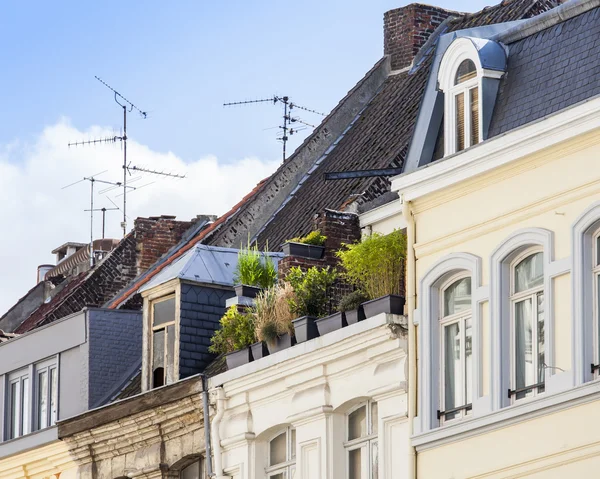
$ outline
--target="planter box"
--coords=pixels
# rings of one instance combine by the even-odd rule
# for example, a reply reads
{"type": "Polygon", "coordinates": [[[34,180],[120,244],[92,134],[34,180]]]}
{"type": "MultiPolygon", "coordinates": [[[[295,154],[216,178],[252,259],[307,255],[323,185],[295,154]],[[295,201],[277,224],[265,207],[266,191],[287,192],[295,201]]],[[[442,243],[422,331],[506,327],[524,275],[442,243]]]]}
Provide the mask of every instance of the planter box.
{"type": "Polygon", "coordinates": [[[252,344],[250,347],[253,359],[253,360],[257,360],[263,357],[265,357],[269,355],[269,351],[265,343],[263,342],[259,342],[252,344]]]}
{"type": "Polygon", "coordinates": [[[346,320],[348,325],[353,324],[354,324],[365,319],[365,313],[363,308],[361,304],[358,309],[347,311],[345,312],[346,320]]]}
{"type": "Polygon", "coordinates": [[[252,360],[250,348],[248,347],[243,349],[226,354],[226,361],[228,369],[229,370],[233,369],[242,365],[248,363],[252,360]]]}
{"type": "Polygon", "coordinates": [[[339,312],[318,320],[317,319],[316,323],[320,336],[339,329],[347,325],[345,313],[339,312]]]}
{"type": "Polygon", "coordinates": [[[377,315],[383,313],[402,315],[404,311],[405,298],[398,295],[388,295],[363,303],[363,306],[366,318],[369,318],[377,315]]]}
{"type": "Polygon", "coordinates": [[[257,287],[241,284],[233,286],[237,297],[255,298],[262,289],[257,287]]]}
{"type": "Polygon", "coordinates": [[[271,355],[277,352],[288,348],[296,344],[296,339],[287,333],[281,336],[280,336],[272,343],[267,343],[267,347],[271,355]]]}
{"type": "Polygon", "coordinates": [[[292,321],[295,329],[295,336],[297,343],[301,343],[315,338],[319,336],[318,329],[315,322],[316,322],[317,318],[310,316],[303,316],[303,317],[296,319],[292,321]]]}
{"type": "Polygon", "coordinates": [[[291,242],[286,242],[288,243],[283,244],[282,248],[285,256],[294,256],[307,258],[314,259],[321,259],[323,256],[325,248],[324,246],[309,245],[307,244],[291,242]]]}

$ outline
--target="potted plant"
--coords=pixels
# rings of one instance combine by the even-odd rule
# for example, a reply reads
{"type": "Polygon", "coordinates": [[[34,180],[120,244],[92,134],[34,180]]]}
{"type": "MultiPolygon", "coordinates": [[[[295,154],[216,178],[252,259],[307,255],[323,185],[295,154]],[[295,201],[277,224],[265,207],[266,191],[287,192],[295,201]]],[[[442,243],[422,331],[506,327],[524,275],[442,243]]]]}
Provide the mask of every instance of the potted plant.
{"type": "Polygon", "coordinates": [[[295,256],[316,259],[322,259],[324,252],[324,244],[327,237],[321,234],[319,230],[316,230],[303,237],[298,237],[287,240],[282,247],[283,251],[286,256],[295,256]]]}
{"type": "Polygon", "coordinates": [[[356,244],[347,245],[337,253],[345,271],[344,276],[351,284],[364,291],[370,300],[363,304],[365,315],[368,318],[381,313],[403,314],[404,301],[403,290],[404,267],[406,255],[406,235],[398,230],[394,230],[391,234],[385,235],[374,233],[356,244]]]}
{"type": "Polygon", "coordinates": [[[339,311],[345,313],[346,320],[348,324],[353,324],[366,318],[362,304],[363,303],[369,300],[368,296],[362,290],[356,290],[342,297],[338,306],[339,311]]]}
{"type": "Polygon", "coordinates": [[[260,252],[256,245],[253,246],[248,243],[247,247],[239,249],[238,260],[234,274],[234,278],[236,295],[252,298],[256,297],[260,290],[274,285],[277,279],[277,271],[274,262],[269,255],[260,252]]]}
{"type": "Polygon", "coordinates": [[[293,315],[290,310],[289,302],[294,293],[290,285],[285,284],[273,286],[262,291],[256,296],[254,305],[255,327],[256,336],[259,341],[265,342],[270,354],[274,353],[292,346],[295,342],[294,333],[294,329],[292,323],[293,315]]]}
{"type": "Polygon", "coordinates": [[[329,267],[323,268],[312,267],[304,271],[299,267],[292,267],[285,280],[291,285],[295,294],[290,300],[290,310],[296,315],[297,319],[293,320],[297,341],[301,342],[312,339],[320,334],[320,329],[318,325],[319,319],[328,314],[328,293],[338,274],[329,267]]]}
{"type": "Polygon", "coordinates": [[[252,359],[249,346],[255,342],[255,334],[254,319],[252,315],[248,313],[240,312],[236,306],[230,306],[220,321],[220,328],[216,331],[211,339],[211,344],[209,351],[216,354],[226,354],[226,358],[228,369],[232,369],[246,363],[250,362],[252,359]]]}

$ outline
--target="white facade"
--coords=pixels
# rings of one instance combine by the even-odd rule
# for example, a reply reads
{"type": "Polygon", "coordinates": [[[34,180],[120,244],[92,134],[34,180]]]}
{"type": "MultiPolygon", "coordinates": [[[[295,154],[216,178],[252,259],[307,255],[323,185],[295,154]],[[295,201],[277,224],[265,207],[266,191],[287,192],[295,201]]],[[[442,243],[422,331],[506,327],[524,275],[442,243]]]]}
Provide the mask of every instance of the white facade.
{"type": "Polygon", "coordinates": [[[408,433],[406,381],[406,335],[394,333],[403,330],[404,317],[381,314],[213,377],[210,381],[211,393],[217,397],[217,413],[212,422],[212,441],[216,476],[238,479],[393,479],[407,478],[408,433]]]}

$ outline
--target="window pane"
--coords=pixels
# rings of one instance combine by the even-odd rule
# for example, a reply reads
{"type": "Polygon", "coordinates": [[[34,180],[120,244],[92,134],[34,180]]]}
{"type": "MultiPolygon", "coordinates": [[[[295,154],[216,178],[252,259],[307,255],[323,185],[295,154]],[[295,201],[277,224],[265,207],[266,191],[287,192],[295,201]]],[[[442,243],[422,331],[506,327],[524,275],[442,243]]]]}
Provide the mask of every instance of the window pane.
{"type": "Polygon", "coordinates": [[[22,418],[22,434],[27,434],[30,430],[29,421],[30,423],[30,417],[29,410],[30,412],[29,387],[29,379],[25,377],[22,381],[22,400],[21,404],[22,418]]]}
{"type": "Polygon", "coordinates": [[[456,152],[461,151],[465,148],[464,139],[465,138],[464,131],[464,117],[465,119],[464,110],[464,93],[460,93],[455,96],[456,110],[456,152]]]}
{"type": "MultiPolygon", "coordinates": [[[[461,388],[462,382],[460,350],[460,324],[458,322],[445,326],[443,330],[444,350],[444,409],[448,410],[462,405],[462,393],[461,388]]],[[[445,416],[448,420],[455,417],[460,413],[452,413],[445,416]]]]}
{"type": "Polygon", "coordinates": [[[269,478],[270,479],[286,479],[286,474],[285,472],[281,472],[274,475],[270,475],[269,478]]]}
{"type": "Polygon", "coordinates": [[[444,316],[447,316],[467,310],[471,308],[471,277],[467,277],[456,281],[444,290],[444,316]]]}
{"type": "Polygon", "coordinates": [[[475,77],[476,75],[476,68],[473,62],[467,59],[462,62],[458,67],[455,79],[455,85],[466,81],[475,77]]]}
{"type": "Polygon", "coordinates": [[[56,368],[52,368],[50,372],[50,425],[54,425],[56,423],[57,417],[58,389],[58,381],[57,372],[56,368]]]}
{"type": "Polygon", "coordinates": [[[286,451],[287,446],[286,441],[286,432],[284,432],[275,438],[270,442],[270,460],[269,465],[272,466],[283,463],[287,462],[286,451]]]}
{"type": "MultiPolygon", "coordinates": [[[[596,275],[596,285],[597,303],[596,307],[598,308],[597,315],[598,320],[600,321],[600,274],[596,275]]],[[[597,328],[598,340],[598,348],[600,348],[600,323],[599,323],[597,328]]],[[[600,350],[596,352],[598,353],[598,358],[600,361],[600,350]]]]}
{"type": "Polygon", "coordinates": [[[153,325],[155,326],[169,322],[175,321],[175,298],[170,298],[170,299],[154,303],[153,306],[154,313],[153,318],[153,325]]]}
{"type": "Polygon", "coordinates": [[[465,404],[469,404],[472,403],[472,378],[473,374],[472,355],[472,323],[471,318],[467,318],[465,322],[465,392],[465,404]]]}
{"type": "Polygon", "coordinates": [[[470,96],[471,132],[471,145],[479,144],[479,109],[478,90],[477,86],[469,91],[470,96]]]}
{"type": "Polygon", "coordinates": [[[521,261],[515,268],[515,291],[516,293],[528,290],[543,285],[544,276],[543,265],[543,253],[539,252],[531,255],[521,261]]]}
{"type": "Polygon", "coordinates": [[[296,458],[296,430],[292,428],[291,433],[291,437],[290,441],[291,451],[290,459],[293,460],[296,458]]]}
{"type": "Polygon", "coordinates": [[[544,325],[544,293],[537,293],[537,324],[538,346],[538,367],[537,382],[543,382],[545,377],[545,340],[544,336],[545,332],[544,325]]]}
{"type": "Polygon", "coordinates": [[[175,380],[175,372],[174,367],[175,359],[175,325],[171,325],[166,327],[167,337],[167,355],[166,362],[167,360],[166,368],[167,384],[172,384],[175,380]]]}
{"type": "Polygon", "coordinates": [[[366,406],[362,406],[348,415],[348,440],[352,440],[367,435],[366,426],[366,406]]]}
{"type": "Polygon", "coordinates": [[[371,434],[377,434],[378,432],[378,406],[377,402],[372,402],[371,405],[371,434]]]}
{"type": "Polygon", "coordinates": [[[361,456],[362,448],[349,451],[348,455],[349,459],[348,470],[349,468],[349,479],[361,479],[362,477],[361,471],[362,467],[361,460],[361,456]]]}
{"type": "Polygon", "coordinates": [[[153,381],[153,387],[159,387],[164,385],[164,352],[165,330],[164,329],[153,332],[153,359],[152,363],[153,381]]]}
{"type": "Polygon", "coordinates": [[[200,471],[200,461],[198,461],[188,466],[181,471],[180,478],[183,479],[199,479],[201,478],[200,471]]]}
{"type": "Polygon", "coordinates": [[[378,479],[378,444],[377,442],[373,442],[371,448],[371,479],[378,479]]]}
{"type": "Polygon", "coordinates": [[[596,239],[596,260],[595,262],[596,266],[600,265],[600,237],[599,235],[596,239]]]}
{"type": "Polygon", "coordinates": [[[38,376],[38,404],[37,402],[38,410],[38,429],[42,429],[48,427],[48,406],[47,402],[48,394],[48,378],[47,371],[41,371],[38,376]]]}
{"type": "MultiPolygon", "coordinates": [[[[534,370],[532,345],[533,345],[532,326],[532,300],[529,298],[515,304],[515,357],[516,379],[516,388],[519,389],[536,382],[536,373],[534,370]]],[[[517,399],[521,398],[526,396],[526,392],[517,394],[517,399]]]]}
{"type": "Polygon", "coordinates": [[[10,434],[10,438],[15,438],[20,435],[19,428],[19,415],[20,393],[20,382],[11,383],[10,390],[10,413],[11,423],[10,434]]]}

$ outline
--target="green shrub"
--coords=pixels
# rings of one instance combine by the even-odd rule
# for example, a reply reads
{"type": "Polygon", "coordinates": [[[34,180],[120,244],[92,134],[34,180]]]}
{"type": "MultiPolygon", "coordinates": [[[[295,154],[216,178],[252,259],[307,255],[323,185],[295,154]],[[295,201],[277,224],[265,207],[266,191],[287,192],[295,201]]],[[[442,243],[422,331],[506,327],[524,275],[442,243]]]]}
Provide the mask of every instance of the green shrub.
{"type": "Polygon", "coordinates": [[[364,302],[368,301],[368,296],[364,292],[360,290],[356,290],[344,296],[340,301],[338,305],[338,310],[342,312],[350,311],[355,310],[364,302]]]}
{"type": "Polygon", "coordinates": [[[256,287],[265,288],[273,286],[277,279],[277,272],[274,262],[270,256],[264,253],[260,252],[257,246],[248,244],[247,247],[239,249],[238,260],[234,276],[234,281],[238,284],[243,284],[256,287]]]}
{"type": "Polygon", "coordinates": [[[290,283],[296,296],[290,300],[290,309],[297,317],[306,316],[322,317],[328,315],[328,293],[330,288],[337,278],[337,273],[329,267],[323,268],[312,267],[305,271],[298,267],[292,267],[286,278],[286,282],[290,283]]]}
{"type": "Polygon", "coordinates": [[[395,230],[391,234],[385,235],[374,233],[356,244],[344,245],[344,248],[336,253],[340,260],[345,271],[344,276],[346,280],[365,292],[370,300],[390,294],[402,294],[402,281],[404,273],[404,266],[406,255],[406,235],[399,230],[395,230]]]}
{"type": "Polygon", "coordinates": [[[288,240],[288,242],[292,242],[305,244],[319,246],[323,246],[327,237],[321,234],[319,230],[310,232],[307,236],[302,237],[298,237],[288,240]]]}
{"type": "Polygon", "coordinates": [[[294,330],[292,322],[295,317],[290,309],[290,303],[295,296],[293,289],[289,284],[282,284],[265,289],[259,293],[255,299],[253,311],[256,337],[261,341],[273,343],[277,337],[287,333],[294,335],[294,330]]]}
{"type": "Polygon", "coordinates": [[[209,351],[217,354],[228,353],[242,349],[256,342],[254,322],[252,314],[239,312],[236,306],[231,306],[220,320],[221,328],[215,332],[211,340],[211,344],[209,351]]]}

